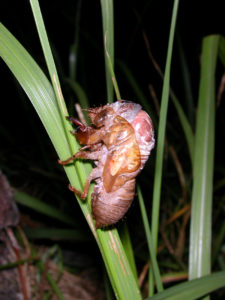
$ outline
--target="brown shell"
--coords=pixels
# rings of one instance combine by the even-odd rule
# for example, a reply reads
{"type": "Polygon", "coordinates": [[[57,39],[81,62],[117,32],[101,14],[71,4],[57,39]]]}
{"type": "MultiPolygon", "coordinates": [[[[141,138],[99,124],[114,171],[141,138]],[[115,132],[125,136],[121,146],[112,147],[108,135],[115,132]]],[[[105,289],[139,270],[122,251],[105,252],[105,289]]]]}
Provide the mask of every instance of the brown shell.
{"type": "Polygon", "coordinates": [[[134,196],[135,186],[135,179],[130,179],[132,180],[126,182],[122,187],[111,193],[107,193],[104,188],[100,189],[101,185],[100,186],[96,186],[92,195],[92,202],[91,200],[93,217],[94,217],[96,221],[95,225],[97,229],[98,228],[105,227],[117,223],[125,214],[129,208],[132,202],[134,196]]]}
{"type": "MultiPolygon", "coordinates": [[[[89,185],[92,180],[96,182],[91,200],[93,216],[96,221],[96,228],[105,227],[117,223],[125,214],[129,208],[133,200],[135,191],[135,178],[141,170],[150,154],[151,149],[154,147],[154,134],[152,122],[148,114],[142,110],[140,105],[130,102],[122,100],[97,108],[88,109],[88,113],[93,125],[88,127],[83,126],[74,133],[77,139],[84,147],[72,157],[77,158],[90,159],[95,161],[96,166],[89,175],[83,193],[79,192],[75,188],[71,188],[74,192],[83,198],[87,196],[89,185]]],[[[65,164],[72,160],[68,159],[65,164]]],[[[75,124],[80,123],[75,120],[75,124]]]]}

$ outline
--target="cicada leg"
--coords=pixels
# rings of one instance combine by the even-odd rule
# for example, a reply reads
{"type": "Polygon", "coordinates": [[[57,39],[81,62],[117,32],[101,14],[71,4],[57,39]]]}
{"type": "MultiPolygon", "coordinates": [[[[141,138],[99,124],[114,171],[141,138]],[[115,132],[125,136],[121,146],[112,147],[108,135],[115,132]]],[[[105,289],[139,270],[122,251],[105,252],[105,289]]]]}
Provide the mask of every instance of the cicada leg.
{"type": "Polygon", "coordinates": [[[99,149],[99,145],[95,145],[91,146],[85,146],[80,149],[79,152],[78,152],[66,160],[62,161],[63,160],[58,160],[58,163],[62,165],[66,165],[70,163],[73,160],[77,158],[87,159],[92,160],[98,160],[101,153],[100,153],[99,149]],[[94,149],[94,151],[82,151],[87,149],[90,148],[94,149]]]}
{"type": "Polygon", "coordinates": [[[82,129],[86,129],[84,128],[88,126],[86,126],[81,122],[77,119],[73,117],[67,116],[66,119],[70,121],[81,128],[82,129]]]}
{"type": "Polygon", "coordinates": [[[58,163],[62,165],[66,165],[70,163],[70,162],[76,158],[76,154],[78,153],[75,154],[67,159],[68,160],[61,161],[63,160],[58,160],[58,163]]]}
{"type": "Polygon", "coordinates": [[[94,168],[91,172],[86,181],[85,184],[83,192],[80,191],[74,187],[73,187],[69,184],[68,188],[81,198],[84,199],[86,199],[87,198],[90,185],[91,182],[97,178],[99,178],[101,174],[101,173],[99,168],[94,168]]]}

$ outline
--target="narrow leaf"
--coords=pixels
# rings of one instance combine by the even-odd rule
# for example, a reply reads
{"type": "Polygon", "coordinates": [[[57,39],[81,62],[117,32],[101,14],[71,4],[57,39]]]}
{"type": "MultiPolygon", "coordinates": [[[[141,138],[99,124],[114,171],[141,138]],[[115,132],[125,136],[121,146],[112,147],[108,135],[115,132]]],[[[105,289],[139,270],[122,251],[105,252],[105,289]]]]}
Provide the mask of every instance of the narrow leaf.
{"type": "Polygon", "coordinates": [[[209,36],[203,39],[201,62],[201,71],[198,106],[197,116],[195,148],[194,157],[193,184],[191,219],[190,245],[189,258],[189,278],[191,279],[209,274],[211,269],[211,240],[212,222],[211,218],[212,214],[212,202],[213,180],[214,151],[215,135],[215,71],[217,59],[219,36],[209,36]]]}
{"type": "MultiPolygon", "coordinates": [[[[38,113],[51,139],[58,154],[61,159],[69,157],[71,154],[70,146],[68,145],[64,127],[59,112],[53,89],[46,77],[32,58],[22,46],[9,32],[1,23],[0,25],[0,55],[6,63],[22,86],[38,113]]],[[[104,260],[109,277],[115,292],[119,299],[141,299],[140,291],[137,285],[116,229],[108,230],[95,229],[94,222],[91,213],[90,207],[87,201],[78,201],[88,223],[97,242],[104,260]]],[[[78,169],[78,176],[73,164],[64,167],[71,185],[76,187],[82,189],[80,182],[84,183],[87,173],[82,163],[78,169]],[[84,173],[80,172],[80,168],[83,168],[84,173]]]]}
{"type": "Polygon", "coordinates": [[[54,207],[42,201],[23,192],[18,191],[14,193],[14,197],[17,203],[21,204],[38,212],[63,222],[69,225],[76,226],[77,224],[75,220],[69,216],[63,213],[54,207]]]}
{"type": "MultiPolygon", "coordinates": [[[[167,114],[169,96],[170,78],[170,72],[172,56],[173,43],[174,39],[175,27],[177,16],[179,0],[175,0],[174,3],[170,31],[168,48],[167,55],[165,73],[162,95],[161,104],[159,124],[157,140],[156,156],[155,173],[154,178],[153,197],[152,220],[152,236],[154,247],[155,252],[156,252],[158,241],[159,214],[160,201],[161,193],[162,173],[163,165],[163,160],[164,144],[167,114]]],[[[153,280],[150,276],[150,286],[149,295],[153,294],[153,280]]]]}
{"type": "Polygon", "coordinates": [[[109,68],[108,63],[109,65],[109,59],[110,59],[112,70],[114,69],[114,24],[113,17],[114,19],[113,10],[113,0],[101,0],[102,19],[103,27],[103,36],[105,51],[105,69],[106,75],[107,97],[107,101],[109,102],[113,102],[113,86],[112,77],[109,68]]]}
{"type": "Polygon", "coordinates": [[[187,300],[185,299],[191,300],[198,299],[203,296],[220,288],[225,286],[225,280],[224,282],[225,275],[225,271],[221,272],[215,273],[214,274],[203,277],[202,278],[193,280],[179,284],[167,289],[164,291],[154,296],[147,299],[145,300],[180,300],[182,299],[187,300]]]}
{"type": "Polygon", "coordinates": [[[148,219],[146,210],[140,187],[138,186],[137,190],[138,194],[138,198],[141,212],[142,217],[147,241],[149,251],[149,255],[151,259],[151,262],[155,279],[158,292],[162,291],[163,289],[160,273],[158,265],[156,258],[155,249],[153,243],[152,237],[150,229],[150,225],[148,219]]]}

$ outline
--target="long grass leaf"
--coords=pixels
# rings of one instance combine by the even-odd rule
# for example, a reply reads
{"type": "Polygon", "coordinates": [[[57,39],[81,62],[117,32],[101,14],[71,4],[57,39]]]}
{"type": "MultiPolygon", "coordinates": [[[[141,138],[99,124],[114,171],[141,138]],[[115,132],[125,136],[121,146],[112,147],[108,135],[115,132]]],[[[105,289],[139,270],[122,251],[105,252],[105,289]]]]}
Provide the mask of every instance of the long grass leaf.
{"type": "Polygon", "coordinates": [[[44,239],[53,240],[58,241],[56,240],[62,241],[66,240],[80,242],[86,242],[90,241],[90,236],[87,232],[79,230],[80,229],[70,229],[50,228],[28,228],[24,227],[23,230],[28,238],[31,239],[44,239]]]}
{"type": "Polygon", "coordinates": [[[56,150],[59,156],[67,155],[70,153],[66,137],[64,132],[53,89],[47,78],[28,53],[10,33],[1,23],[0,26],[0,32],[1,30],[0,41],[1,45],[0,54],[3,59],[9,67],[12,72],[17,79],[31,101],[37,112],[45,128],[49,135],[52,142],[56,147],[56,150]],[[65,146],[63,147],[57,147],[58,142],[65,146]],[[44,96],[45,101],[41,101],[44,96]]]}
{"type": "MultiPolygon", "coordinates": [[[[32,58],[22,46],[9,32],[1,23],[0,26],[0,55],[6,63],[25,91],[38,113],[51,139],[58,154],[61,159],[71,156],[70,147],[67,142],[67,139],[59,112],[53,89],[46,77],[32,58]]],[[[79,201],[80,206],[97,242],[103,257],[110,280],[116,294],[119,299],[141,299],[140,291],[132,272],[117,231],[116,229],[108,230],[103,230],[99,229],[96,231],[91,213],[90,207],[86,201],[79,201]]],[[[73,164],[64,167],[71,185],[81,189],[80,181],[73,164]]],[[[83,176],[82,183],[86,180],[83,176]]]]}
{"type": "MultiPolygon", "coordinates": [[[[63,126],[65,130],[65,134],[69,143],[69,146],[71,150],[71,153],[75,153],[77,149],[77,145],[75,141],[73,136],[70,134],[71,126],[70,122],[67,121],[65,117],[68,116],[68,112],[63,96],[56,68],[51,50],[43,19],[40,8],[38,0],[30,0],[30,2],[35,21],[38,33],[43,51],[51,80],[54,90],[60,116],[61,117],[63,126]]],[[[76,160],[75,167],[79,169],[78,175],[81,176],[80,180],[82,183],[82,179],[86,178],[87,175],[82,163],[76,160]]],[[[64,158],[65,160],[68,156],[64,158]]]]}
{"type": "Polygon", "coordinates": [[[147,300],[179,300],[183,299],[186,300],[191,300],[198,299],[203,296],[220,288],[225,286],[225,280],[224,282],[225,275],[225,271],[215,273],[211,275],[205,276],[204,277],[179,284],[167,289],[160,293],[150,298],[146,299],[147,300]]]}
{"type": "MultiPolygon", "coordinates": [[[[175,27],[177,15],[179,0],[175,0],[174,3],[170,31],[168,48],[167,55],[165,73],[164,81],[163,85],[160,115],[158,133],[157,139],[156,158],[155,170],[153,192],[153,196],[152,219],[152,236],[154,247],[156,252],[158,240],[159,215],[160,200],[161,192],[162,175],[163,159],[164,144],[166,124],[168,104],[169,97],[170,77],[170,72],[172,55],[175,27]]],[[[150,296],[153,292],[152,290],[153,288],[153,282],[151,278],[150,285],[150,291],[149,289],[150,296]]]]}
{"type": "Polygon", "coordinates": [[[134,253],[132,245],[128,228],[127,224],[124,222],[121,227],[119,231],[120,238],[122,242],[125,252],[132,270],[134,276],[138,284],[138,276],[135,262],[134,253]]]}
{"type": "Polygon", "coordinates": [[[161,292],[163,289],[159,268],[156,258],[155,249],[153,244],[152,237],[150,229],[150,225],[148,219],[146,210],[140,187],[138,185],[137,190],[139,203],[142,217],[148,246],[149,250],[149,255],[151,259],[151,262],[153,270],[154,276],[156,283],[156,285],[158,292],[161,292]]]}
{"type": "Polygon", "coordinates": [[[53,218],[65,223],[66,224],[70,225],[75,226],[77,225],[76,221],[71,217],[63,213],[54,207],[40,200],[25,193],[20,191],[16,191],[14,194],[14,198],[16,202],[34,210],[45,215],[53,218]]]}
{"type": "Polygon", "coordinates": [[[102,19],[103,27],[103,36],[105,51],[105,69],[106,77],[107,97],[107,101],[109,102],[113,102],[113,86],[112,77],[109,69],[109,63],[112,65],[111,68],[114,69],[114,25],[113,4],[113,0],[101,0],[102,19]],[[110,62],[109,62],[109,58],[110,58],[110,62]]]}
{"type": "Polygon", "coordinates": [[[219,36],[209,36],[203,39],[201,62],[201,71],[198,106],[197,117],[195,147],[194,159],[193,184],[191,218],[190,246],[189,255],[189,278],[191,279],[209,274],[211,269],[211,240],[212,222],[211,218],[212,214],[212,202],[213,180],[214,151],[215,129],[215,72],[218,50],[219,36]]]}
{"type": "MultiPolygon", "coordinates": [[[[121,97],[117,81],[114,70],[114,46],[113,23],[113,17],[114,19],[113,10],[113,0],[101,0],[102,15],[103,23],[103,35],[105,51],[105,60],[106,74],[107,90],[107,94],[109,99],[108,102],[112,102],[110,96],[111,98],[111,86],[113,85],[115,92],[117,100],[121,100],[121,97]]],[[[138,284],[136,267],[134,259],[134,255],[128,228],[126,224],[124,223],[120,232],[120,238],[122,242],[125,252],[131,268],[133,272],[134,279],[135,279],[137,284],[138,284]]]]}
{"type": "Polygon", "coordinates": [[[49,284],[54,292],[58,299],[59,300],[65,300],[65,299],[57,283],[54,279],[52,275],[49,273],[47,273],[46,275],[47,281],[48,279],[49,284]]]}

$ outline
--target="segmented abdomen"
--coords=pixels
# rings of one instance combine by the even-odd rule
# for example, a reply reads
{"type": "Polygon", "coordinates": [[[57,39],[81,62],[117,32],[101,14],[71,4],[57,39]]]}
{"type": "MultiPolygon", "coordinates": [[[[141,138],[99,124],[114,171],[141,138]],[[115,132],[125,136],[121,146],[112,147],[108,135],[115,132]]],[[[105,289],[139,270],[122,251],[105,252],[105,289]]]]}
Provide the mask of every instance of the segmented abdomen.
{"type": "Polygon", "coordinates": [[[106,193],[101,180],[96,180],[97,183],[92,194],[92,209],[93,215],[96,221],[96,228],[100,228],[114,224],[120,220],[125,214],[129,208],[131,204],[134,197],[135,185],[135,179],[130,179],[132,180],[127,181],[123,186],[114,192],[106,193]]]}

